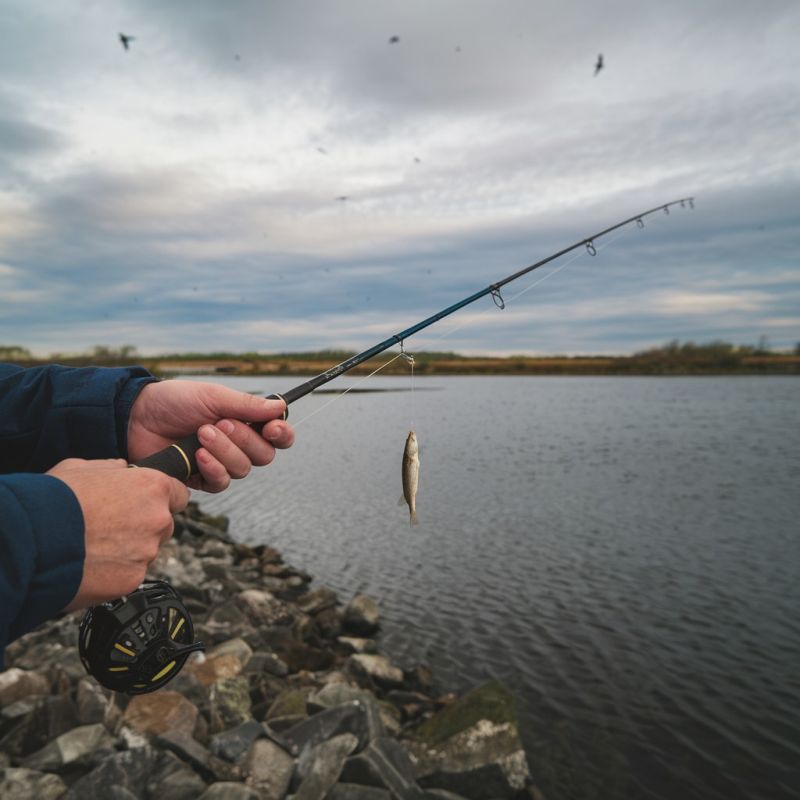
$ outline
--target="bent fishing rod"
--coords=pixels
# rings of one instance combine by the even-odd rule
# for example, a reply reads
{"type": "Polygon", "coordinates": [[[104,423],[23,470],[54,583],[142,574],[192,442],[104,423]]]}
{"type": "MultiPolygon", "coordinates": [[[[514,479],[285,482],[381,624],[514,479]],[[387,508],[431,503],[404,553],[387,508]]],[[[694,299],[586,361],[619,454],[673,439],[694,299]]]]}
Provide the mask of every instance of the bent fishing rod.
{"type": "MultiPolygon", "coordinates": [[[[644,218],[660,211],[669,214],[670,207],[677,206],[694,208],[694,197],[685,197],[656,207],[638,214],[579,241],[484,288],[350,358],[282,394],[270,394],[269,399],[282,399],[287,406],[282,419],[288,418],[288,406],[328,382],[395,345],[403,346],[404,340],[466,306],[488,295],[492,296],[495,303],[501,310],[505,305],[499,290],[504,286],[580,247],[585,247],[588,253],[593,256],[597,253],[594,242],[612,232],[635,222],[640,229],[644,227],[644,218]]],[[[196,453],[201,446],[197,435],[193,434],[136,463],[131,466],[154,468],[184,482],[198,472],[196,453]]],[[[265,423],[250,423],[259,432],[265,423]]]]}
{"type": "MultiPolygon", "coordinates": [[[[127,596],[89,608],[81,621],[79,632],[79,655],[87,671],[105,687],[131,695],[148,693],[161,688],[179,673],[191,654],[205,649],[205,644],[195,640],[192,619],[177,590],[166,581],[152,581],[143,584],[127,596]]],[[[288,415],[289,404],[394,345],[400,345],[403,354],[403,340],[488,294],[501,309],[505,305],[499,290],[505,285],[582,246],[592,255],[596,255],[595,241],[609,233],[634,222],[642,228],[644,217],[662,210],[668,214],[671,206],[678,204],[694,208],[693,198],[689,197],[662,205],[632,217],[571,245],[481,290],[339,364],[280,395],[269,395],[285,402],[284,420],[288,415]]],[[[198,471],[195,455],[200,446],[196,433],[130,466],[154,468],[185,482],[198,471]]],[[[251,427],[260,431],[264,423],[253,423],[251,427]]]]}

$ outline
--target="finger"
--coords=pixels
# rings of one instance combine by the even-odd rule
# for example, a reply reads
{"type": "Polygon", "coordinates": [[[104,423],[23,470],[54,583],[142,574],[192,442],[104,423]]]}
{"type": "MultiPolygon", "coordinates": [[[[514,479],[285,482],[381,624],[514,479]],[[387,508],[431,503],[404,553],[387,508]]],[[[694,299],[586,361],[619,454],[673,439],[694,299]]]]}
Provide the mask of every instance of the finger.
{"type": "Polygon", "coordinates": [[[227,489],[231,481],[231,477],[225,467],[205,448],[197,450],[196,458],[200,475],[195,475],[189,482],[190,487],[212,493],[218,493],[227,489]]]}
{"type": "Polygon", "coordinates": [[[242,478],[250,472],[251,462],[249,458],[237,445],[215,426],[211,425],[203,425],[198,432],[199,441],[213,457],[222,464],[230,476],[234,478],[242,478]]]}
{"type": "Polygon", "coordinates": [[[169,482],[169,508],[172,513],[184,510],[188,504],[190,497],[190,492],[186,485],[174,478],[168,478],[169,482]]]}
{"type": "Polygon", "coordinates": [[[252,465],[261,466],[269,464],[274,459],[275,453],[274,447],[249,425],[239,421],[226,419],[218,422],[215,427],[230,439],[249,459],[252,465]]]}
{"type": "Polygon", "coordinates": [[[293,427],[286,422],[279,420],[274,420],[267,423],[262,430],[262,436],[267,440],[275,447],[281,449],[286,449],[290,447],[294,444],[295,436],[293,427]]]}
{"type": "Polygon", "coordinates": [[[242,393],[226,387],[215,385],[208,388],[210,395],[207,404],[210,410],[216,413],[218,418],[231,418],[248,422],[258,422],[282,417],[286,408],[284,401],[280,400],[271,400],[264,397],[242,393]]]}

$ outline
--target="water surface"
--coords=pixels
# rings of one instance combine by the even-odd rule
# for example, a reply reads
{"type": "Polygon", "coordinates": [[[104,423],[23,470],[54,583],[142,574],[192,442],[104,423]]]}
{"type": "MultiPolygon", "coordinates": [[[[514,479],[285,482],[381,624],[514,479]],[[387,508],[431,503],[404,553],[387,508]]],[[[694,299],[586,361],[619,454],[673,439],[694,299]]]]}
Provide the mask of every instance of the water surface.
{"type": "MultiPolygon", "coordinates": [[[[562,798],[786,798],[800,796],[800,419],[800,381],[794,378],[434,377],[414,380],[417,391],[306,397],[290,409],[297,426],[297,445],[222,495],[198,497],[206,511],[230,515],[234,534],[246,541],[270,543],[346,600],[361,590],[379,600],[385,618],[381,648],[401,664],[430,663],[442,689],[466,689],[492,676],[513,688],[533,772],[550,800],[562,798]],[[399,505],[401,452],[409,426],[416,428],[421,447],[419,527],[409,528],[407,510],[399,505]]],[[[267,393],[295,386],[297,379],[224,378],[225,385],[267,393]]],[[[374,388],[410,388],[408,378],[371,378],[374,388]]],[[[357,384],[344,376],[336,387],[357,384]]]]}

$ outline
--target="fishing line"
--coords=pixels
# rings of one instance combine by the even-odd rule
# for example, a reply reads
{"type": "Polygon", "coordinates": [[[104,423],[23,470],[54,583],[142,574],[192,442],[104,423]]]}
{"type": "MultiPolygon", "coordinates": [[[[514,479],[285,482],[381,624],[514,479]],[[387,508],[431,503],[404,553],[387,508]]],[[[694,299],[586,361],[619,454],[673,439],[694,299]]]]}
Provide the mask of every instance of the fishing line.
{"type": "MultiPolygon", "coordinates": [[[[497,306],[502,309],[506,304],[511,303],[527,292],[555,275],[581,258],[590,254],[589,249],[576,253],[557,267],[529,284],[517,293],[502,301],[504,306],[497,306]]],[[[455,325],[436,336],[429,336],[429,341],[434,342],[440,341],[476,322],[477,318],[493,312],[493,307],[487,307],[475,312],[470,320],[466,320],[459,325],[455,325]]],[[[634,227],[630,226],[621,229],[601,246],[593,245],[596,254],[603,251],[609,247],[622,236],[632,231],[634,227]]]]}
{"type": "Polygon", "coordinates": [[[308,414],[304,417],[297,421],[292,423],[292,427],[296,428],[307,420],[339,400],[346,394],[353,390],[398,359],[406,355],[403,350],[393,358],[381,365],[371,373],[363,377],[351,386],[336,395],[321,406],[308,414]]]}
{"type": "MultiPolygon", "coordinates": [[[[270,397],[282,400],[285,406],[284,418],[288,417],[288,408],[290,404],[314,391],[319,387],[381,353],[403,343],[406,339],[487,295],[491,296],[496,306],[502,309],[505,305],[500,290],[508,284],[545,265],[560,259],[568,253],[583,248],[593,256],[597,254],[596,241],[612,233],[635,223],[640,228],[644,227],[644,219],[660,211],[669,216],[671,207],[694,208],[694,197],[683,197],[636,214],[565,247],[485,287],[397,333],[290,389],[270,397]]],[[[192,434],[137,462],[135,466],[157,469],[171,476],[185,481],[198,472],[198,468],[195,456],[201,445],[196,434],[192,434]]],[[[392,359],[367,376],[365,380],[392,363],[392,359]]],[[[572,258],[550,275],[572,263],[572,258]]],[[[260,430],[263,425],[251,424],[260,430]]]]}

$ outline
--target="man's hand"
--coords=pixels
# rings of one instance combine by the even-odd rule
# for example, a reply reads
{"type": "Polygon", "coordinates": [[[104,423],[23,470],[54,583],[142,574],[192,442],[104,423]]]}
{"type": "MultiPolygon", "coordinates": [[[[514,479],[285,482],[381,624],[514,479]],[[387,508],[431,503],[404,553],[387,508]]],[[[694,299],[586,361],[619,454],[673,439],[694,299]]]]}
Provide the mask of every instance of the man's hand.
{"type": "Polygon", "coordinates": [[[66,459],[47,472],[66,483],[74,493],[81,507],[84,520],[86,553],[82,580],[77,593],[66,610],[74,610],[114,599],[133,591],[144,581],[147,566],[156,557],[160,544],[172,535],[174,523],[172,514],[185,508],[189,499],[189,491],[184,484],[155,470],[128,468],[124,460],[98,460],[66,459]]]}
{"type": "Polygon", "coordinates": [[[136,461],[164,448],[181,438],[196,433],[203,446],[197,451],[196,458],[200,474],[193,477],[187,484],[192,488],[218,493],[227,488],[232,478],[241,478],[249,473],[251,466],[266,466],[275,458],[275,450],[289,448],[294,443],[294,433],[290,425],[281,420],[285,407],[283,401],[265,399],[214,384],[190,381],[168,380],[145,385],[133,406],[129,421],[128,436],[128,453],[131,460],[136,461]],[[268,421],[260,434],[244,423],[268,421]]]}

